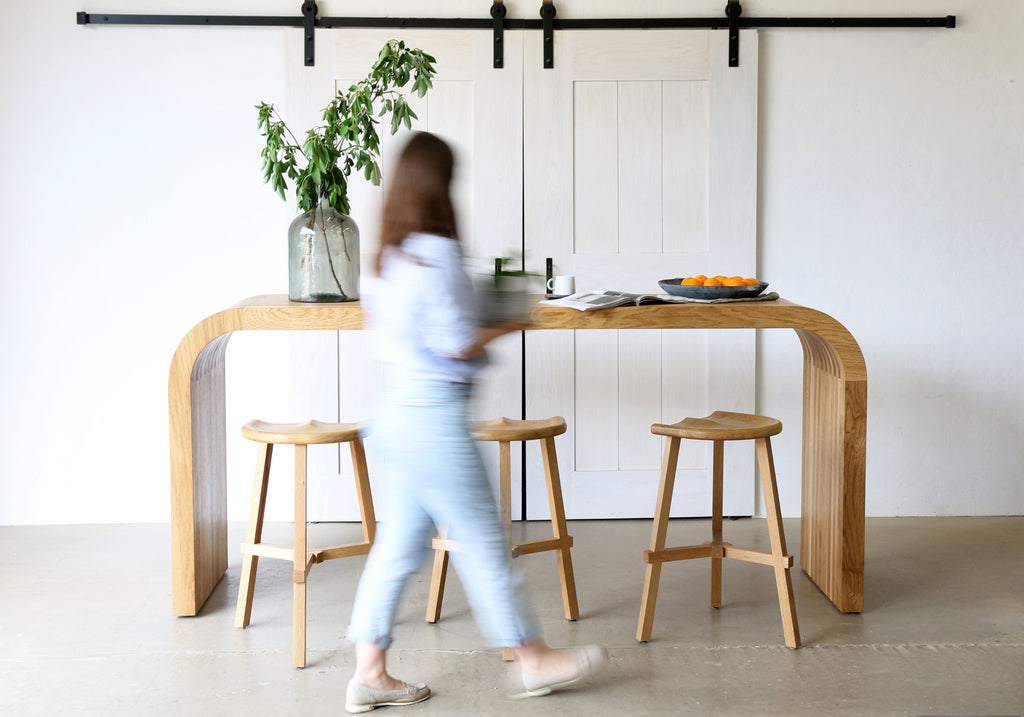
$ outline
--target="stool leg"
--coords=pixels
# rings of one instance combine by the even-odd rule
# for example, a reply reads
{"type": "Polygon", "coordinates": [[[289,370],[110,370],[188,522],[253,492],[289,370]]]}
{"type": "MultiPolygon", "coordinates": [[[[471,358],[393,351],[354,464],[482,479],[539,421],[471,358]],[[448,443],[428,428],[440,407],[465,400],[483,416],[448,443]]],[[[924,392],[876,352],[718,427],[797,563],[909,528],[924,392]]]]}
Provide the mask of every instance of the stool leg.
{"type": "MultiPolygon", "coordinates": [[[[667,437],[660,477],[660,483],[652,531],[650,547],[651,552],[664,550],[680,442],[679,438],[667,437]]],[[[648,562],[646,567],[641,609],[638,623],[637,640],[641,642],[648,642],[651,636],[662,562],[648,562]]]]}
{"type": "Polygon", "coordinates": [[[782,522],[772,453],[769,437],[756,439],[759,469],[771,542],[773,563],[786,644],[791,648],[797,648],[801,645],[790,572],[788,562],[784,560],[787,552],[782,522]]]}
{"type": "MultiPolygon", "coordinates": [[[[500,517],[505,527],[506,543],[511,544],[511,444],[507,441],[500,441],[499,446],[499,499],[500,517]]],[[[514,653],[511,647],[502,647],[502,660],[508,662],[514,661],[514,653]]]]}
{"type": "Polygon", "coordinates": [[[376,526],[375,515],[366,461],[364,446],[361,440],[357,438],[349,443],[354,469],[356,485],[364,537],[364,542],[368,545],[372,545],[375,539],[376,526]]]}
{"type": "Polygon", "coordinates": [[[425,620],[429,623],[435,623],[439,621],[442,607],[447,571],[449,564],[449,552],[443,544],[447,536],[447,529],[440,526],[437,538],[429,592],[425,620]]]}
{"type": "Polygon", "coordinates": [[[713,486],[711,568],[711,590],[710,603],[713,608],[720,608],[722,603],[722,563],[724,554],[723,545],[723,481],[724,441],[716,440],[713,444],[713,473],[712,480],[713,486]]]}
{"type": "Polygon", "coordinates": [[[565,615],[568,620],[578,620],[579,613],[570,546],[571,538],[568,534],[565,516],[562,491],[556,453],[554,437],[548,437],[541,440],[541,448],[547,484],[550,511],[554,537],[561,542],[561,546],[557,551],[557,556],[565,615]]]}
{"type": "Polygon", "coordinates": [[[261,541],[268,483],[273,446],[272,444],[260,443],[258,449],[258,457],[252,494],[246,538],[243,544],[242,566],[236,611],[235,626],[242,628],[247,627],[250,621],[258,560],[258,556],[246,551],[246,547],[251,549],[261,541]]]}
{"type": "Polygon", "coordinates": [[[305,666],[306,630],[306,587],[307,565],[307,522],[306,507],[307,445],[295,445],[295,511],[293,561],[293,663],[296,668],[305,666]]]}
{"type": "MultiPolygon", "coordinates": [[[[425,620],[429,623],[435,623],[439,620],[449,559],[449,552],[443,546],[435,549],[434,561],[425,620]]],[[[438,540],[443,542],[446,536],[446,530],[442,528],[438,535],[438,540]]]]}
{"type": "Polygon", "coordinates": [[[499,500],[500,518],[505,527],[506,542],[511,543],[511,443],[502,440],[499,444],[499,500]]]}

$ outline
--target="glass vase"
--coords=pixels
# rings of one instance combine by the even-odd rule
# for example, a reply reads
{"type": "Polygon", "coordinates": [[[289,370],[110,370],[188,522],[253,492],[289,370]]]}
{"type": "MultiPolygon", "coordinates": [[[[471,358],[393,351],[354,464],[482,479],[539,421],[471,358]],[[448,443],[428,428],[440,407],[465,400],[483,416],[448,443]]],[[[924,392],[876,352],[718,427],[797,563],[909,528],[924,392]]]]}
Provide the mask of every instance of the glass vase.
{"type": "Polygon", "coordinates": [[[295,218],[289,228],[289,299],[293,301],[322,303],[353,301],[359,299],[359,230],[353,219],[330,206],[326,199],[322,199],[319,205],[295,218]]]}

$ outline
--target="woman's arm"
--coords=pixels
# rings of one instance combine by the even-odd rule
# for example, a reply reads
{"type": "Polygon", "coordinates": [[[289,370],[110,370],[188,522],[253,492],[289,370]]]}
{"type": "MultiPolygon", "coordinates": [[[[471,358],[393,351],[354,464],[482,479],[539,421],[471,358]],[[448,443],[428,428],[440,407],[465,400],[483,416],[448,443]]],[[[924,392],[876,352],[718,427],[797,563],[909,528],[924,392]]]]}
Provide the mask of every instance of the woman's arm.
{"type": "Polygon", "coordinates": [[[527,321],[517,321],[513,320],[491,325],[477,329],[477,340],[453,358],[463,359],[463,360],[477,357],[483,354],[488,343],[504,335],[529,328],[532,322],[527,321]]]}

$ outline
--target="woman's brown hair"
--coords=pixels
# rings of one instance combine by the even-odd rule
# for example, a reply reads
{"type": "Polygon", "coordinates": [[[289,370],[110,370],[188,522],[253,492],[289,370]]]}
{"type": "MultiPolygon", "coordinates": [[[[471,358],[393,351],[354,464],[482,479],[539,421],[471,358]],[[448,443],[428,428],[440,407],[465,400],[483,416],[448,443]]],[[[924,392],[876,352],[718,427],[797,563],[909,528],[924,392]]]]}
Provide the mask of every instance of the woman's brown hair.
{"type": "Polygon", "coordinates": [[[392,171],[392,178],[384,201],[380,248],[376,258],[376,269],[379,276],[382,266],[382,257],[390,246],[399,250],[405,237],[414,232],[428,233],[457,239],[454,211],[450,195],[450,187],[454,166],[454,156],[449,146],[434,134],[420,132],[413,135],[402,151],[392,171]]]}

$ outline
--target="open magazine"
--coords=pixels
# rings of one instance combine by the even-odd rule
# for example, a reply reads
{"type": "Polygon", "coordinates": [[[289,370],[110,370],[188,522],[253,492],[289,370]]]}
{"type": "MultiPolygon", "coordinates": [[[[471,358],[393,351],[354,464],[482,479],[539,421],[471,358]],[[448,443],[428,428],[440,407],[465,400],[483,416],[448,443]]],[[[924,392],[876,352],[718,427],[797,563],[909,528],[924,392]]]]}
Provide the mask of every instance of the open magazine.
{"type": "Polygon", "coordinates": [[[686,298],[663,294],[638,294],[607,290],[603,291],[581,292],[557,299],[539,301],[539,306],[554,306],[571,308],[583,311],[595,310],[620,306],[679,303],[686,303],[686,298]]]}

